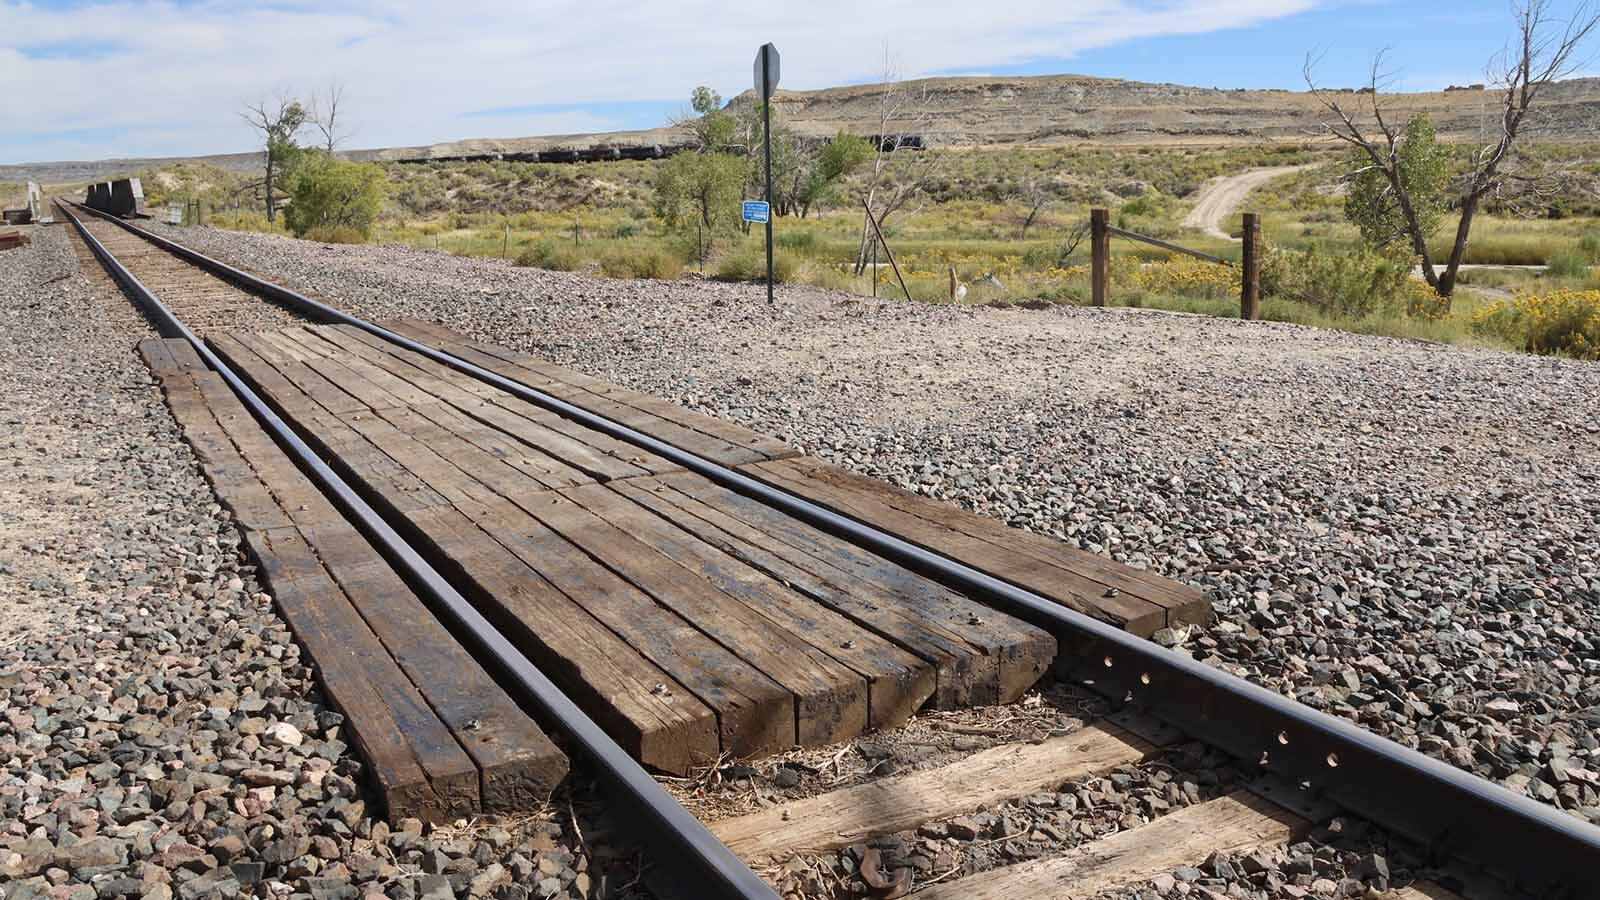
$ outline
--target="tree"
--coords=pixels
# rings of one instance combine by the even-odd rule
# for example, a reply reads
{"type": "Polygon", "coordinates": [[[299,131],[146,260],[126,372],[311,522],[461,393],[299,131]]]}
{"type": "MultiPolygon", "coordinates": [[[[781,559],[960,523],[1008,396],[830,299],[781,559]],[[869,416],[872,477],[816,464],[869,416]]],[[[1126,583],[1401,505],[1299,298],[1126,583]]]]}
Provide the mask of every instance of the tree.
{"type": "Polygon", "coordinates": [[[289,193],[292,201],[285,213],[286,224],[297,236],[321,232],[324,236],[337,239],[350,232],[366,238],[382,205],[384,190],[384,175],[379,166],[342,160],[322,150],[306,151],[289,180],[289,193]]]}
{"type": "Polygon", "coordinates": [[[1485,199],[1498,194],[1509,182],[1523,182],[1540,176],[1509,170],[1515,148],[1530,129],[1529,114],[1548,85],[1574,74],[1586,61],[1577,53],[1600,23],[1600,15],[1587,0],[1583,0],[1564,21],[1552,17],[1549,0],[1519,0],[1513,8],[1516,30],[1515,41],[1488,63],[1486,75],[1501,96],[1496,138],[1472,151],[1466,175],[1452,205],[1460,212],[1445,271],[1437,273],[1427,242],[1426,220],[1403,174],[1401,156],[1404,134],[1386,111],[1384,95],[1390,78],[1384,70],[1384,53],[1377,54],[1371,67],[1368,86],[1358,95],[1371,105],[1365,113],[1372,121],[1377,135],[1369,135],[1369,126],[1357,121],[1363,110],[1347,108],[1335,95],[1316,86],[1313,73],[1317,58],[1308,54],[1304,71],[1308,86],[1334,119],[1323,124],[1334,136],[1351,145],[1386,184],[1406,236],[1422,265],[1423,276],[1443,300],[1443,311],[1448,312],[1459,270],[1465,257],[1471,226],[1485,199]]]}
{"type": "MultiPolygon", "coordinates": [[[[1432,235],[1438,226],[1446,207],[1445,191],[1449,180],[1446,151],[1437,142],[1434,128],[1427,114],[1418,114],[1409,119],[1396,151],[1396,169],[1401,190],[1410,197],[1412,210],[1422,234],[1432,235]]],[[[1346,219],[1356,225],[1365,243],[1376,250],[1408,238],[1407,220],[1385,175],[1357,151],[1351,160],[1345,208],[1346,219]]]]}
{"type": "Polygon", "coordinates": [[[308,114],[304,106],[297,100],[281,95],[273,102],[261,101],[247,107],[240,115],[261,137],[265,151],[264,195],[266,216],[269,222],[274,221],[277,205],[275,191],[275,180],[282,170],[288,166],[299,151],[296,141],[297,135],[307,122],[308,114]]]}
{"type": "Polygon", "coordinates": [[[746,149],[746,146],[737,146],[739,123],[732,114],[723,108],[721,96],[711,88],[703,85],[692,90],[690,111],[686,111],[672,118],[669,124],[687,130],[696,149],[703,153],[724,153],[746,149]]]}
{"type": "Polygon", "coordinates": [[[797,167],[797,182],[793,192],[792,201],[802,219],[814,208],[834,201],[839,186],[845,178],[865,164],[874,155],[871,142],[861,137],[847,134],[841,131],[833,138],[814,150],[803,167],[797,167]]]}
{"type": "Polygon", "coordinates": [[[328,153],[333,153],[339,143],[348,137],[348,132],[340,123],[339,115],[344,93],[344,85],[336,80],[329,84],[326,94],[313,97],[309,118],[322,136],[324,150],[328,153]]]}
{"type": "Polygon", "coordinates": [[[926,135],[933,119],[926,88],[917,92],[910,91],[899,81],[890,61],[886,58],[878,101],[878,128],[871,158],[867,161],[862,195],[865,205],[855,270],[858,276],[865,272],[874,232],[867,215],[874,216],[881,227],[891,216],[905,208],[915,198],[922,195],[927,184],[937,173],[943,158],[937,154],[914,151],[899,140],[900,136],[910,134],[926,135]]]}
{"type": "Polygon", "coordinates": [[[1023,207],[1019,227],[1018,240],[1026,240],[1028,231],[1035,223],[1039,215],[1052,198],[1048,185],[1043,179],[1030,175],[1023,178],[1012,197],[1023,207]]]}
{"type": "Polygon", "coordinates": [[[654,202],[655,213],[670,227],[687,230],[694,227],[708,241],[717,236],[737,231],[747,174],[747,160],[725,153],[685,152],[674,155],[663,164],[656,180],[654,202]]]}

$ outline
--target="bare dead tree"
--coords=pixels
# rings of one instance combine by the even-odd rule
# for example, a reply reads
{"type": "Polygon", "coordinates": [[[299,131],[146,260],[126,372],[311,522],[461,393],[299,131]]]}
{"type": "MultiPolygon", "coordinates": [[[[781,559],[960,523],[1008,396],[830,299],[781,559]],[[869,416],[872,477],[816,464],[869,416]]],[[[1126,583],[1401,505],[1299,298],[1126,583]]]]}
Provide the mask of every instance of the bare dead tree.
{"type": "Polygon", "coordinates": [[[1035,223],[1039,215],[1052,198],[1047,185],[1042,179],[1030,176],[1023,179],[1013,197],[1022,206],[1022,216],[1019,225],[1018,240],[1025,240],[1029,230],[1035,223]]]}
{"type": "Polygon", "coordinates": [[[1303,73],[1309,89],[1334,119],[1323,123],[1330,134],[1358,149],[1387,182],[1401,214],[1414,252],[1420,257],[1423,275],[1448,307],[1467,248],[1471,225],[1485,198],[1495,195],[1508,183],[1534,177],[1505,168],[1519,142],[1530,130],[1528,114],[1548,86],[1579,71],[1585,62],[1578,52],[1600,23],[1600,15],[1588,0],[1583,0],[1564,21],[1552,15],[1549,0],[1518,0],[1512,8],[1517,30],[1515,40],[1486,65],[1486,78],[1501,96],[1497,133],[1474,150],[1455,205],[1460,213],[1449,257],[1442,273],[1436,273],[1416,206],[1401,176],[1399,146],[1405,123],[1395,120],[1384,99],[1392,77],[1385,69],[1385,54],[1380,52],[1373,60],[1366,90],[1357,94],[1356,106],[1347,106],[1335,94],[1317,86],[1313,71],[1320,57],[1308,54],[1303,73]],[[1365,121],[1369,118],[1376,133],[1370,133],[1365,121]]]}
{"type": "Polygon", "coordinates": [[[900,81],[886,52],[878,106],[877,146],[866,168],[861,191],[865,204],[855,274],[860,276],[867,267],[873,232],[867,212],[876,218],[880,228],[892,216],[905,210],[912,201],[924,196],[926,187],[939,171],[942,161],[941,154],[913,150],[898,139],[902,135],[929,135],[933,119],[929,92],[926,84],[914,89],[900,81]]]}
{"type": "Polygon", "coordinates": [[[325,94],[312,96],[309,119],[322,136],[325,151],[330,154],[334,152],[338,144],[348,137],[348,131],[341,123],[339,116],[345,90],[344,85],[337,81],[331,81],[325,94]]]}
{"type": "Polygon", "coordinates": [[[276,207],[275,180],[282,166],[298,149],[295,143],[296,136],[307,120],[307,113],[300,101],[280,94],[274,101],[259,101],[246,107],[240,114],[244,121],[260,134],[265,150],[264,198],[266,215],[269,222],[275,219],[276,207]]]}

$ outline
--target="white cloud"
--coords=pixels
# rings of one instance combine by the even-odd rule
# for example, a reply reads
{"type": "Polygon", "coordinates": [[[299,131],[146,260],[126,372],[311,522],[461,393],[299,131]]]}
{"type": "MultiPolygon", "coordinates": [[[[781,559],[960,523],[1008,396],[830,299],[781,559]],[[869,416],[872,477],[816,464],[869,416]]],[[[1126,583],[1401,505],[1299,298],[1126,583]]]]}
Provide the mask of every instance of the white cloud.
{"type": "Polygon", "coordinates": [[[546,113],[483,119],[464,115],[482,109],[683,98],[696,83],[711,83],[730,96],[747,86],[753,50],[764,40],[773,40],[783,52],[785,88],[813,88],[875,78],[888,46],[901,74],[992,67],[1067,57],[1079,51],[1140,37],[1203,32],[1266,21],[1310,8],[1317,0],[1042,0],[978,5],[966,0],[815,0],[807,4],[716,3],[709,0],[544,0],[532,3],[468,0],[450,3],[286,0],[259,6],[225,0],[187,4],[122,0],[60,9],[0,0],[0,161],[225,152],[251,149],[251,136],[236,114],[242,103],[281,91],[314,89],[334,78],[346,83],[355,146],[411,145],[460,138],[608,128],[618,123],[604,114],[546,113]]]}

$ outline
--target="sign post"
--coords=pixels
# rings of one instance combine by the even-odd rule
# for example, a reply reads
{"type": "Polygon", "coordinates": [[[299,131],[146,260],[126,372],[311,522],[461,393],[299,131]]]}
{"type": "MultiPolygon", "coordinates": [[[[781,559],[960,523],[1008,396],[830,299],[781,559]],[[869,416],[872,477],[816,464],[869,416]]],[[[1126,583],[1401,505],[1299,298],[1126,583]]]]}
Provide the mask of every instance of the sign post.
{"type": "MultiPolygon", "coordinates": [[[[773,229],[770,212],[772,197],[772,176],[770,102],[779,80],[779,53],[771,42],[761,45],[754,62],[754,86],[762,104],[763,114],[763,138],[765,161],[765,208],[762,220],[765,224],[767,276],[767,291],[769,304],[774,302],[773,273],[773,229]]],[[[750,218],[749,204],[746,204],[745,218],[749,221],[757,221],[750,218]]]]}

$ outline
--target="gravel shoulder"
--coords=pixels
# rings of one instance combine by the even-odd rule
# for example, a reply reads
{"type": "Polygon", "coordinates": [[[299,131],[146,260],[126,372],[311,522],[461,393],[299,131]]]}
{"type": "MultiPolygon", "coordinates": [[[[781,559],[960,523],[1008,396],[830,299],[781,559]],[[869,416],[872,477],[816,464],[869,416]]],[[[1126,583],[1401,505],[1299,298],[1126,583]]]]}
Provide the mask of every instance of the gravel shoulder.
{"type": "Polygon", "coordinates": [[[1057,308],[1040,311],[876,303],[807,288],[784,288],[770,308],[758,288],[688,280],[672,283],[600,280],[402,248],[331,246],[192,228],[182,240],[369,317],[419,316],[761,429],[844,465],[1202,587],[1212,598],[1216,619],[1205,627],[1157,636],[1164,643],[1590,820],[1600,820],[1600,656],[1595,643],[1600,587],[1600,428],[1594,413],[1600,366],[1266,323],[1246,323],[1148,311],[1057,308]]]}

